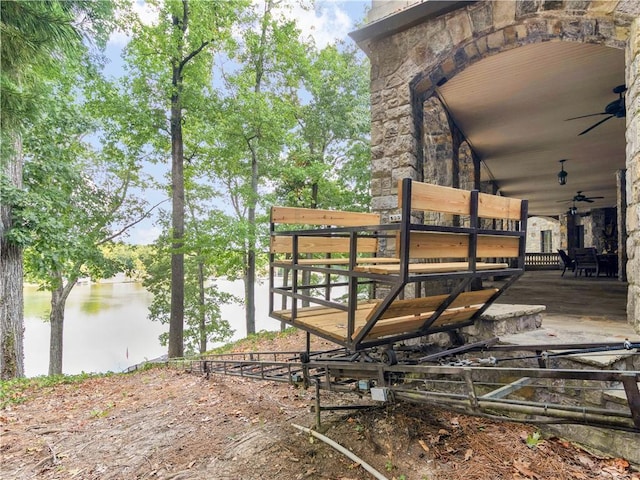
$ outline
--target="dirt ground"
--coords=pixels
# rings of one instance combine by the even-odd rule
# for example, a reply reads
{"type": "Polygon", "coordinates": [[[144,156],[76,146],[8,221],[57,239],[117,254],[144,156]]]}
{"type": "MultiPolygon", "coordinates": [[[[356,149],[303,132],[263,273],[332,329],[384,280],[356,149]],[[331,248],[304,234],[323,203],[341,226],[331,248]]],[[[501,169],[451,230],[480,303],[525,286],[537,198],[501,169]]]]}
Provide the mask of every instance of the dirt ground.
{"type": "MultiPolygon", "coordinates": [[[[291,423],[312,427],[315,416],[308,410],[316,393],[289,385],[218,376],[209,379],[162,367],[131,374],[87,379],[83,383],[59,385],[28,392],[29,400],[0,410],[0,478],[5,479],[291,479],[320,479],[347,480],[374,478],[359,465],[319,440],[294,428],[291,423]]],[[[535,440],[536,427],[519,424],[499,423],[427,407],[392,405],[354,412],[323,412],[323,434],[349,449],[387,478],[399,480],[576,479],[640,479],[625,460],[601,458],[557,438],[535,440]]],[[[356,398],[322,391],[323,405],[347,404],[360,401],[356,398]]],[[[275,343],[261,346],[266,350],[279,346],[275,343]]]]}

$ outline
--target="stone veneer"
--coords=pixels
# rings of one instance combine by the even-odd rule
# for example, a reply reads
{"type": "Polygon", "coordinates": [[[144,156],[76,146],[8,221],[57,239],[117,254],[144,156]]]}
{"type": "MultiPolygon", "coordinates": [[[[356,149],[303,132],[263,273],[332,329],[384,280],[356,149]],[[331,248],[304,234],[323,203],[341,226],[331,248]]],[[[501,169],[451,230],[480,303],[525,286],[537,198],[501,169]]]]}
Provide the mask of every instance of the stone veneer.
{"type": "MultiPolygon", "coordinates": [[[[422,122],[425,111],[423,104],[431,97],[435,87],[443,78],[450,78],[478,60],[497,53],[529,44],[552,40],[570,41],[597,44],[626,50],[627,119],[626,188],[628,206],[626,221],[628,235],[627,248],[628,255],[627,272],[629,284],[628,319],[640,332],[640,82],[639,78],[640,64],[640,3],[636,0],[567,0],[563,1],[533,0],[503,1],[476,1],[438,17],[428,19],[393,35],[359,43],[371,60],[372,180],[372,208],[386,215],[396,208],[397,180],[408,176],[418,180],[425,178],[425,158],[438,154],[446,145],[439,146],[437,137],[430,146],[425,141],[422,122]]],[[[446,184],[460,185],[465,180],[458,175],[461,166],[453,165],[453,175],[445,171],[446,184]]],[[[458,146],[453,146],[453,159],[460,157],[458,146]]],[[[395,2],[397,7],[406,2],[395,2]]]]}
{"type": "Polygon", "coordinates": [[[626,225],[628,237],[627,242],[627,252],[628,258],[626,272],[629,285],[628,295],[627,314],[629,321],[634,321],[636,330],[640,331],[640,18],[638,14],[631,25],[626,52],[626,83],[628,90],[626,94],[627,110],[627,122],[626,139],[627,143],[626,156],[626,188],[627,206],[626,225]]]}

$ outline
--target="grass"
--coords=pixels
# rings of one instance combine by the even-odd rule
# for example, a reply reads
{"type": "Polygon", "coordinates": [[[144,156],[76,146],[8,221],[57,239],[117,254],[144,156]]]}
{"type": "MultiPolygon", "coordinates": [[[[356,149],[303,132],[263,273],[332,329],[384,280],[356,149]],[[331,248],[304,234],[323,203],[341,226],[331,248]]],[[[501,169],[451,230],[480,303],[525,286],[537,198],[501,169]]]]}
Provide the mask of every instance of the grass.
{"type": "MultiPolygon", "coordinates": [[[[45,389],[50,389],[58,385],[81,383],[90,378],[103,377],[115,374],[110,372],[105,374],[92,374],[84,373],[73,375],[40,376],[29,378],[22,378],[0,381],[0,410],[9,406],[26,402],[36,394],[45,389]]],[[[207,354],[223,354],[238,350],[253,350],[262,342],[285,338],[295,334],[298,330],[294,326],[281,331],[261,331],[250,335],[245,338],[224,345],[207,352],[207,354]]],[[[149,362],[142,365],[137,371],[145,371],[153,368],[164,367],[165,363],[153,363],[149,362]]],[[[95,416],[100,416],[101,411],[92,413],[95,416]]]]}
{"type": "Polygon", "coordinates": [[[20,378],[3,381],[0,381],[0,409],[3,409],[10,405],[24,403],[36,393],[44,389],[50,389],[58,385],[80,383],[90,378],[101,377],[112,375],[111,373],[103,374],[94,374],[83,373],[75,375],[64,375],[42,376],[27,378],[20,378]]]}
{"type": "Polygon", "coordinates": [[[224,354],[232,352],[236,350],[254,349],[256,347],[262,342],[285,338],[295,334],[299,330],[291,326],[283,331],[261,331],[254,334],[251,334],[244,338],[224,345],[207,352],[205,354],[224,354]]]}

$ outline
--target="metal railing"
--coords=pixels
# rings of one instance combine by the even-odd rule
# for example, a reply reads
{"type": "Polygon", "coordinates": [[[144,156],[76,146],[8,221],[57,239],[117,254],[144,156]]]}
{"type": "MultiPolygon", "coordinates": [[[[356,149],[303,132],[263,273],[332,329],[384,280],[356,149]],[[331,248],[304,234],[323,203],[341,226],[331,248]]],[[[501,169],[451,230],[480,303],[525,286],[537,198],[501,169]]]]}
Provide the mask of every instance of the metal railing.
{"type": "Polygon", "coordinates": [[[543,270],[545,269],[552,270],[561,268],[561,261],[558,253],[548,252],[550,253],[525,253],[525,269],[530,270],[543,270]]]}

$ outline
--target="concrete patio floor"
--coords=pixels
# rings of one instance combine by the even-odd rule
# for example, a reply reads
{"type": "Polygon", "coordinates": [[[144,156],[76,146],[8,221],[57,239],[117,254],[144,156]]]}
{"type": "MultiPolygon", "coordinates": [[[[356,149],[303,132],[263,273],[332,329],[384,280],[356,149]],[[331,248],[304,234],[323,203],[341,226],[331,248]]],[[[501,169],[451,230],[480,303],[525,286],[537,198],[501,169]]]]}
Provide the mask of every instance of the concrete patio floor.
{"type": "MultiPolygon", "coordinates": [[[[511,304],[546,305],[546,310],[543,314],[542,327],[535,331],[518,334],[519,342],[532,343],[565,343],[618,342],[628,338],[633,341],[640,341],[640,334],[634,330],[627,320],[627,282],[621,282],[616,278],[574,276],[572,272],[566,272],[563,278],[560,270],[528,271],[509,288],[496,303],[511,304]]],[[[500,338],[511,344],[512,338],[500,338]]]]}
{"type": "Polygon", "coordinates": [[[539,304],[546,305],[546,316],[559,315],[586,318],[606,319],[612,321],[627,323],[627,315],[626,311],[628,286],[626,282],[620,282],[617,278],[573,276],[573,272],[568,272],[561,278],[561,270],[526,271],[500,298],[498,303],[539,304]]]}

